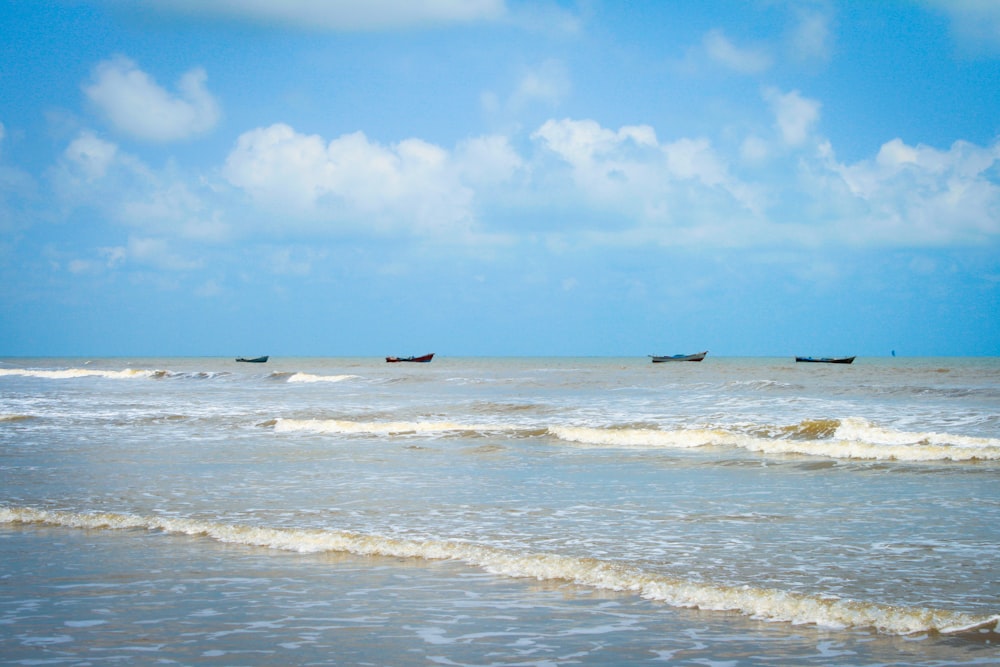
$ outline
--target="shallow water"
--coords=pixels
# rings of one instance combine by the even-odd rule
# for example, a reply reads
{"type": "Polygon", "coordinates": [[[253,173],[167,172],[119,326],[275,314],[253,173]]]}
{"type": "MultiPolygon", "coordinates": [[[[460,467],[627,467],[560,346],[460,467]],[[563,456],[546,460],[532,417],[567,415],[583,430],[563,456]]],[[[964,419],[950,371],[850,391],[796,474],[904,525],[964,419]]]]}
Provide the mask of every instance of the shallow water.
{"type": "Polygon", "coordinates": [[[390,364],[370,359],[274,359],[264,366],[219,359],[4,360],[0,365],[0,543],[7,572],[0,593],[0,635],[6,660],[106,661],[162,659],[225,664],[627,664],[663,659],[716,664],[991,664],[1000,660],[993,631],[998,610],[1000,362],[995,359],[860,359],[852,366],[796,364],[791,359],[719,359],[698,363],[651,364],[641,359],[437,359],[430,364],[390,364]]]}

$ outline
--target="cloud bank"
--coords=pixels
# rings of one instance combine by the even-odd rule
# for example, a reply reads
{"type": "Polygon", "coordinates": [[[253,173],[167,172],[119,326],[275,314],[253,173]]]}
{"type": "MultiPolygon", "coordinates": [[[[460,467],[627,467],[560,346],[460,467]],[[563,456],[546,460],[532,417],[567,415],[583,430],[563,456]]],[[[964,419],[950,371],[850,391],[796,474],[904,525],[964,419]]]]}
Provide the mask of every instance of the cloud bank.
{"type": "MultiPolygon", "coordinates": [[[[213,173],[192,174],[172,165],[158,170],[92,130],[83,130],[68,145],[49,175],[65,209],[90,207],[139,234],[125,251],[130,256],[150,256],[158,247],[151,238],[171,238],[210,243],[241,233],[309,238],[313,234],[382,237],[404,235],[428,242],[469,243],[486,236],[544,233],[580,244],[683,246],[708,243],[733,247],[842,245],[859,246],[942,246],[996,242],[1000,236],[999,142],[985,147],[961,141],[944,150],[891,139],[873,157],[850,164],[837,161],[835,149],[819,131],[822,105],[798,91],[765,87],[757,104],[771,115],[772,125],[749,132],[735,150],[705,137],[678,137],[664,142],[649,124],[608,128],[591,119],[549,119],[529,133],[484,135],[447,148],[416,137],[385,145],[358,131],[331,138],[301,132],[283,122],[244,131],[213,173]]],[[[168,93],[130,59],[119,57],[99,63],[84,91],[119,134],[147,141],[175,141],[209,130],[219,118],[218,105],[207,88],[205,71],[197,68],[182,75],[175,94],[168,93]]],[[[724,56],[731,48],[719,42],[724,56]]]]}

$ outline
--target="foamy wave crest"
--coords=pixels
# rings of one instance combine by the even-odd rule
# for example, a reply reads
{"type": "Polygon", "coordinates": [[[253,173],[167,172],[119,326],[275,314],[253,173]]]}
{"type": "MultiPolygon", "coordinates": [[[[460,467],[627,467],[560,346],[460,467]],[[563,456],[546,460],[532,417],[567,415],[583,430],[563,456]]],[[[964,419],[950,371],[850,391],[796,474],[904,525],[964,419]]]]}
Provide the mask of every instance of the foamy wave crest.
{"type": "Polygon", "coordinates": [[[126,369],[117,371],[109,370],[85,369],[40,370],[33,369],[0,369],[0,377],[7,376],[17,376],[34,377],[50,379],[70,379],[86,377],[99,377],[113,379],[158,378],[164,377],[170,373],[164,370],[132,369],[126,369]]]}
{"type": "Polygon", "coordinates": [[[471,543],[430,540],[416,541],[342,531],[281,529],[192,520],[110,513],[85,514],[13,507],[0,509],[0,523],[37,524],[89,529],[141,529],[209,538],[221,542],[305,553],[344,552],[358,555],[457,561],[503,576],[568,582],[601,589],[632,592],[644,598],[675,606],[716,611],[735,611],[758,619],[837,628],[871,628],[883,632],[902,635],[927,632],[954,633],[997,628],[1000,615],[981,616],[937,609],[905,607],[748,586],[728,586],[664,576],[624,564],[589,558],[580,558],[540,553],[524,553],[471,543]]]}
{"type": "MultiPolygon", "coordinates": [[[[842,459],[883,460],[918,462],[945,461],[991,461],[1000,460],[1000,439],[975,437],[929,432],[906,432],[880,427],[860,418],[848,418],[839,421],[830,438],[824,439],[799,441],[793,440],[765,440],[748,442],[747,448],[764,453],[778,453],[801,454],[842,459]]],[[[828,424],[824,421],[809,423],[828,424]]]]}
{"type": "Polygon", "coordinates": [[[287,432],[304,431],[337,434],[401,435],[408,434],[428,434],[456,432],[496,432],[513,430],[512,426],[466,424],[444,421],[419,421],[373,422],[327,419],[292,419],[281,418],[274,420],[275,432],[287,432]]]}
{"type": "Polygon", "coordinates": [[[973,437],[933,432],[915,432],[899,431],[883,428],[859,418],[847,418],[841,422],[835,433],[835,437],[845,440],[860,441],[883,445],[898,445],[911,446],[928,445],[950,447],[973,450],[995,449],[1000,448],[1000,439],[973,437]]]}
{"type": "Polygon", "coordinates": [[[767,455],[802,455],[841,459],[910,461],[910,462],[1000,460],[1000,440],[934,433],[910,433],[877,427],[862,419],[807,420],[797,425],[767,429],[754,428],[751,434],[723,428],[681,429],[668,430],[637,428],[549,427],[549,433],[565,441],[596,446],[639,449],[656,448],[686,449],[711,445],[738,448],[767,455]],[[775,437],[757,435],[764,431],[775,431],[775,437]]]}
{"type": "Polygon", "coordinates": [[[316,375],[308,373],[298,372],[288,377],[287,382],[292,383],[308,383],[331,382],[341,382],[347,380],[356,379],[360,376],[347,374],[337,375],[316,375]]]}
{"type": "Polygon", "coordinates": [[[1000,460],[1000,447],[977,447],[971,448],[953,445],[917,444],[891,445],[849,440],[811,441],[775,441],[750,439],[744,446],[749,450],[767,454],[796,454],[841,459],[919,462],[946,461],[967,461],[1000,460]]]}
{"type": "Polygon", "coordinates": [[[638,428],[607,428],[560,426],[554,426],[547,429],[550,434],[565,441],[588,445],[641,449],[652,448],[692,448],[710,445],[737,445],[737,437],[721,429],[687,429],[665,430],[638,428]]]}

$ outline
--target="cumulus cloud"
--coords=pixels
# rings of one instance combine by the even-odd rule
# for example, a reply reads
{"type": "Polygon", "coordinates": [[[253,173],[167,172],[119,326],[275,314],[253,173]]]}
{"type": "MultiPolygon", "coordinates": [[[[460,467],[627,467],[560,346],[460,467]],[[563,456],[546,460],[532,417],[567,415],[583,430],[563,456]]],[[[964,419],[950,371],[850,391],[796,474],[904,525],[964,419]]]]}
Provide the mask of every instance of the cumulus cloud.
{"type": "Polygon", "coordinates": [[[783,93],[775,88],[767,88],[764,92],[764,99],[769,102],[776,117],[776,125],[784,142],[790,146],[800,146],[806,142],[814,125],[819,118],[820,105],[818,101],[805,98],[797,91],[783,93]]]}
{"type": "Polygon", "coordinates": [[[947,245],[958,243],[981,244],[1000,236],[1000,187],[996,176],[1000,161],[1000,141],[986,148],[962,141],[955,142],[947,151],[923,145],[910,146],[898,138],[884,144],[874,158],[848,165],[832,164],[831,169],[842,177],[849,191],[861,205],[864,218],[855,230],[864,240],[880,243],[947,245]]]}
{"type": "Polygon", "coordinates": [[[206,88],[207,75],[203,69],[195,68],[183,75],[177,85],[177,94],[172,94],[160,86],[131,60],[122,56],[99,63],[94,70],[91,82],[84,86],[86,96],[119,132],[138,139],[161,142],[183,139],[213,129],[220,116],[219,105],[206,88]]]}
{"type": "Polygon", "coordinates": [[[218,241],[228,236],[228,228],[220,210],[206,202],[197,181],[168,169],[161,171],[152,169],[135,156],[124,151],[116,144],[99,137],[91,131],[83,130],[71,141],[48,174],[52,190],[61,206],[67,210],[86,207],[101,211],[108,220],[165,236],[203,241],[218,241]]]}
{"type": "Polygon", "coordinates": [[[104,177],[118,154],[118,149],[117,145],[100,138],[90,131],[83,131],[69,144],[64,153],[65,159],[70,171],[87,182],[93,182],[104,177]]]}
{"type": "Polygon", "coordinates": [[[487,187],[510,180],[524,165],[524,161],[513,148],[506,137],[497,135],[472,138],[461,142],[456,149],[454,158],[463,182],[474,186],[487,187]]]}
{"type": "Polygon", "coordinates": [[[548,165],[542,160],[530,166],[530,171],[546,184],[543,190],[554,199],[539,204],[561,208],[572,202],[579,208],[573,216],[577,226],[586,226],[595,232],[614,231],[616,239],[602,238],[601,242],[682,244],[699,240],[716,233],[720,224],[732,226],[753,217],[756,206],[753,189],[736,181],[729,172],[728,164],[707,139],[680,138],[672,142],[661,143],[650,126],[625,126],[617,130],[605,128],[592,120],[549,120],[532,135],[543,154],[558,158],[557,165],[548,165]]]}
{"type": "MultiPolygon", "coordinates": [[[[654,186],[657,160],[661,156],[654,129],[648,126],[626,126],[616,130],[605,128],[593,120],[548,120],[530,136],[547,153],[557,158],[568,170],[568,177],[578,192],[572,194],[560,193],[572,202],[582,195],[582,200],[597,203],[622,201],[622,194],[640,188],[654,186]]],[[[559,163],[552,167],[536,166],[534,170],[539,178],[559,179],[559,163]]]]}
{"type": "MultiPolygon", "coordinates": [[[[808,140],[813,150],[775,153],[766,164],[742,164],[738,172],[732,165],[746,155],[728,156],[706,138],[681,138],[667,142],[658,141],[652,128],[643,126],[608,129],[591,120],[548,121],[531,136],[546,153],[557,157],[568,177],[560,181],[555,176],[560,168],[535,159],[527,168],[537,181],[545,181],[556,199],[580,202],[581,211],[598,209],[604,213],[591,227],[605,243],[682,244],[708,242],[735,246],[847,244],[866,246],[941,246],[995,243],[1000,237],[1000,141],[986,148],[959,141],[946,150],[908,145],[898,139],[885,143],[874,157],[851,164],[838,163],[829,142],[814,133],[818,106],[795,93],[772,92],[783,140],[796,145],[808,140]]],[[[750,135],[748,143],[761,141],[750,135]]]]}
{"type": "Polygon", "coordinates": [[[480,101],[482,108],[488,115],[495,126],[508,126],[510,132],[516,132],[524,118],[530,113],[548,112],[559,107],[572,91],[571,79],[564,62],[552,58],[536,65],[522,69],[508,94],[494,91],[485,91],[480,94],[480,101]]]}
{"type": "Polygon", "coordinates": [[[603,161],[620,153],[629,145],[637,147],[657,147],[656,133],[651,126],[625,126],[616,131],[604,128],[594,120],[581,120],[563,119],[561,120],[549,120],[532,135],[533,139],[542,140],[549,149],[563,157],[566,161],[575,166],[590,166],[599,160],[603,161]]]}
{"type": "MultiPolygon", "coordinates": [[[[862,246],[940,246],[996,243],[1000,236],[1000,142],[986,147],[960,141],[945,149],[890,140],[868,159],[841,164],[831,144],[817,130],[819,104],[794,92],[769,89],[761,95],[774,111],[777,133],[769,142],[755,134],[719,145],[706,136],[660,139],[652,125],[632,125],[609,129],[593,119],[553,119],[539,125],[520,152],[502,135],[472,137],[449,149],[417,138],[382,145],[359,131],[329,139],[299,132],[284,123],[258,128],[240,135],[219,172],[225,181],[206,191],[198,176],[153,169],[94,132],[82,132],[68,145],[52,178],[61,202],[102,210],[107,219],[128,226],[133,236],[114,259],[184,271],[198,264],[173,248],[180,240],[202,242],[226,237],[226,219],[246,219],[244,232],[300,240],[330,235],[417,236],[430,243],[472,243],[481,238],[538,238],[551,247],[567,248],[598,244],[628,246],[713,244],[734,247],[785,247],[851,244],[862,246]]],[[[308,264],[289,256],[277,264],[287,271],[308,270],[308,264]]],[[[76,265],[78,271],[100,266],[97,260],[76,265]]]]}
{"type": "Polygon", "coordinates": [[[660,143],[653,128],[648,126],[625,126],[617,130],[602,128],[596,121],[564,119],[559,121],[549,120],[533,134],[532,138],[557,155],[574,169],[582,185],[600,191],[610,187],[617,190],[638,185],[644,188],[656,182],[689,180],[711,187],[723,185],[729,180],[726,165],[714,150],[708,140],[684,138],[665,144],[660,143]]]}
{"type": "Polygon", "coordinates": [[[770,68],[772,64],[772,59],[765,49],[758,47],[738,47],[720,30],[711,30],[703,37],[703,47],[708,57],[711,61],[728,69],[745,74],[753,74],[762,72],[770,68]]]}
{"type": "Polygon", "coordinates": [[[474,191],[464,182],[467,178],[479,183],[506,179],[519,161],[502,137],[468,141],[454,153],[419,139],[408,139],[387,147],[369,140],[362,131],[344,135],[328,142],[318,135],[305,135],[282,123],[244,133],[226,160],[223,175],[233,185],[247,192],[254,201],[268,209],[294,212],[301,220],[326,221],[343,229],[365,229],[377,232],[408,230],[427,234],[468,230],[474,222],[473,207],[474,191]]]}
{"type": "Polygon", "coordinates": [[[361,2],[353,0],[213,0],[145,0],[144,4],[163,11],[271,24],[280,24],[312,30],[379,30],[500,20],[507,14],[504,0],[368,0],[361,2]]]}

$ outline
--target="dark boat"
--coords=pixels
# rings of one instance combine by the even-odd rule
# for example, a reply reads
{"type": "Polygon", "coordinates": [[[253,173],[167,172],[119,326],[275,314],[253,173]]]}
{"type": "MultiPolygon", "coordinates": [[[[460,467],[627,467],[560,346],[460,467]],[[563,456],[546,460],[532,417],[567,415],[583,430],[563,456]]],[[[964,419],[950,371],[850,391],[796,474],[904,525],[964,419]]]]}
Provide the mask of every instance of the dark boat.
{"type": "Polygon", "coordinates": [[[795,362],[819,363],[850,364],[855,360],[856,356],[844,357],[824,357],[820,358],[795,356],[795,362]]]}
{"type": "Polygon", "coordinates": [[[403,362],[407,362],[426,363],[431,361],[435,353],[431,353],[422,356],[400,357],[396,357],[392,356],[386,357],[386,362],[390,363],[403,362]]]}
{"type": "Polygon", "coordinates": [[[259,357],[250,358],[240,357],[236,358],[236,362],[259,363],[265,363],[269,360],[269,356],[261,356],[259,357]]]}
{"type": "Polygon", "coordinates": [[[687,361],[700,362],[705,358],[708,352],[706,351],[692,354],[680,354],[669,356],[663,356],[649,355],[653,363],[657,363],[677,361],[687,361]]]}

